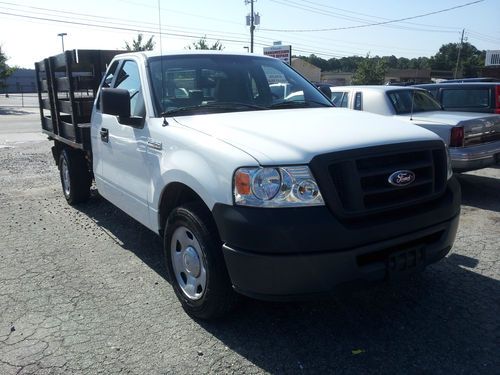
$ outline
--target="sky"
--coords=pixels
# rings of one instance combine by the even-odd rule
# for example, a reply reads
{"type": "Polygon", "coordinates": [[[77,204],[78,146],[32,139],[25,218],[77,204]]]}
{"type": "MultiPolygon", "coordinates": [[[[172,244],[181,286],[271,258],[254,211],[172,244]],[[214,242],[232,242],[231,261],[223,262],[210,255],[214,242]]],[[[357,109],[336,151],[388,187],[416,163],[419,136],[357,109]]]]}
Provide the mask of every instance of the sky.
{"type": "MultiPolygon", "coordinates": [[[[260,25],[256,26],[254,52],[262,55],[264,46],[272,45],[276,41],[291,45],[293,55],[316,55],[325,59],[357,55],[385,56],[392,55],[409,58],[434,55],[442,44],[459,42],[464,28],[466,40],[482,50],[500,50],[500,0],[417,0],[361,0],[345,1],[321,0],[255,0],[254,11],[260,14],[260,25]],[[439,13],[418,17],[433,12],[439,13]]],[[[249,27],[245,23],[245,16],[250,13],[250,6],[242,0],[102,0],[68,1],[0,0],[0,47],[9,58],[8,65],[32,69],[35,62],[62,51],[60,32],[65,34],[64,49],[124,49],[125,41],[131,42],[141,31],[146,38],[154,35],[155,49],[165,51],[182,50],[205,35],[210,44],[218,40],[228,51],[245,52],[250,45],[249,27]]]]}

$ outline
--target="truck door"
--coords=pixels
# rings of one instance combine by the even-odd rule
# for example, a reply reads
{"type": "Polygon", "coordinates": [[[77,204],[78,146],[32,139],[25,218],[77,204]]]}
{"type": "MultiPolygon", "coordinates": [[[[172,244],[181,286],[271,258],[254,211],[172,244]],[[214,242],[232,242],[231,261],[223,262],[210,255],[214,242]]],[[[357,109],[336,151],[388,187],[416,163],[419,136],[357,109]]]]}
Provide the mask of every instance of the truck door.
{"type": "Polygon", "coordinates": [[[102,170],[100,178],[96,180],[100,193],[108,200],[143,224],[148,225],[149,221],[148,206],[148,188],[150,180],[148,164],[147,144],[149,131],[146,116],[143,87],[137,61],[127,60],[122,62],[111,85],[112,87],[128,90],[130,95],[131,116],[143,117],[142,126],[131,126],[120,123],[117,116],[102,114],[100,126],[98,130],[100,145],[100,155],[102,170]]]}

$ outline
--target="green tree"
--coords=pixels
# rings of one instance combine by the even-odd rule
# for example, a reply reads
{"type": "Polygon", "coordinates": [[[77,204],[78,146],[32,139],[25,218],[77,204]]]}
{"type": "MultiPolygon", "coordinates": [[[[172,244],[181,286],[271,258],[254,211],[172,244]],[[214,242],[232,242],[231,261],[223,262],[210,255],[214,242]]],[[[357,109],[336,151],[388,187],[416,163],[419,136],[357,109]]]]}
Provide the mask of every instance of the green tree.
{"type": "Polygon", "coordinates": [[[197,50],[223,50],[225,47],[219,42],[221,41],[216,41],[215,43],[210,46],[207,42],[207,40],[206,36],[205,36],[201,38],[196,42],[192,43],[192,45],[189,45],[185,48],[192,50],[192,49],[197,50]]]}
{"type": "Polygon", "coordinates": [[[413,69],[429,69],[430,67],[430,59],[427,57],[417,57],[419,58],[415,58],[411,59],[410,64],[410,68],[413,69]]]}
{"type": "Polygon", "coordinates": [[[391,69],[397,68],[398,64],[398,59],[396,56],[392,55],[390,56],[383,56],[382,59],[385,63],[387,66],[387,68],[393,68],[391,69]]]}
{"type": "Polygon", "coordinates": [[[306,61],[315,66],[319,68],[323,71],[329,70],[328,61],[313,54],[311,54],[307,59],[306,57],[306,61]]]}
{"type": "Polygon", "coordinates": [[[133,39],[131,46],[126,40],[125,43],[125,49],[128,51],[152,51],[155,45],[155,42],[153,41],[154,35],[152,35],[143,45],[143,34],[139,33],[137,37],[137,39],[133,39]]]}
{"type": "Polygon", "coordinates": [[[16,67],[10,67],[7,63],[8,58],[2,50],[1,45],[0,47],[0,88],[5,88],[6,86],[6,79],[18,68],[16,67]]]}
{"type": "MultiPolygon", "coordinates": [[[[471,44],[466,42],[461,45],[460,58],[457,73],[466,77],[476,77],[478,74],[481,67],[484,66],[485,51],[481,51],[471,44]]],[[[443,70],[454,71],[456,67],[459,49],[460,49],[460,43],[449,43],[441,46],[438,52],[430,60],[430,65],[433,70],[443,70]]]]}
{"type": "Polygon", "coordinates": [[[361,56],[350,56],[348,57],[342,57],[340,60],[341,69],[339,69],[343,72],[352,72],[356,71],[359,65],[365,58],[361,56]]]}
{"type": "Polygon", "coordinates": [[[401,58],[398,58],[396,67],[394,68],[401,69],[409,69],[410,67],[410,59],[403,57],[399,57],[401,58]]]}
{"type": "Polygon", "coordinates": [[[356,70],[353,76],[352,84],[362,84],[369,85],[384,84],[385,75],[387,70],[387,64],[383,59],[378,57],[370,58],[369,53],[358,65],[356,70]]]}

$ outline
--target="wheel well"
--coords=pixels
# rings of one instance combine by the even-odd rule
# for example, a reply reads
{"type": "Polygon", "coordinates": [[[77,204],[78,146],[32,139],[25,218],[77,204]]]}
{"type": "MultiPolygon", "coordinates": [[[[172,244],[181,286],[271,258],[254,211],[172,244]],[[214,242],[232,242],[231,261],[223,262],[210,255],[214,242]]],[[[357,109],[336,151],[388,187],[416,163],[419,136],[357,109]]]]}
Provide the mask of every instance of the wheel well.
{"type": "Polygon", "coordinates": [[[77,149],[64,144],[64,143],[58,141],[54,141],[54,145],[51,150],[52,150],[52,154],[56,165],[59,169],[59,159],[61,154],[63,150],[67,150],[70,154],[75,155],[79,155],[84,159],[89,172],[92,178],[94,177],[93,173],[92,164],[92,156],[90,152],[77,149]]]}
{"type": "Polygon", "coordinates": [[[207,211],[211,213],[201,197],[193,190],[186,185],[178,182],[174,182],[167,185],[167,186],[162,193],[159,207],[160,223],[159,233],[162,237],[165,228],[166,222],[172,210],[181,205],[192,202],[202,202],[207,211]]]}

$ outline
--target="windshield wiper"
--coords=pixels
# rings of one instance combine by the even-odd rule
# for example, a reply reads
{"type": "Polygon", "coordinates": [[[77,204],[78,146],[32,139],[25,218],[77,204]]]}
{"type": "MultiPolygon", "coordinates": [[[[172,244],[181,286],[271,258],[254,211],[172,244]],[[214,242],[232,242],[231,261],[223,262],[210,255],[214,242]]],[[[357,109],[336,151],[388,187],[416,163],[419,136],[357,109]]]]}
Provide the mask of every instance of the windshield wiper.
{"type": "Polygon", "coordinates": [[[302,108],[309,107],[312,105],[310,104],[315,104],[319,105],[323,107],[333,107],[333,105],[331,105],[317,101],[309,100],[305,101],[285,101],[276,103],[269,106],[268,108],[274,109],[281,108],[302,108]]]}
{"type": "Polygon", "coordinates": [[[232,102],[215,102],[217,103],[212,103],[196,105],[181,107],[173,109],[164,112],[159,116],[169,116],[181,113],[185,113],[201,111],[205,110],[228,111],[239,111],[248,109],[259,110],[265,110],[269,108],[248,103],[232,102]]]}

